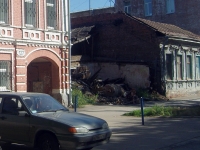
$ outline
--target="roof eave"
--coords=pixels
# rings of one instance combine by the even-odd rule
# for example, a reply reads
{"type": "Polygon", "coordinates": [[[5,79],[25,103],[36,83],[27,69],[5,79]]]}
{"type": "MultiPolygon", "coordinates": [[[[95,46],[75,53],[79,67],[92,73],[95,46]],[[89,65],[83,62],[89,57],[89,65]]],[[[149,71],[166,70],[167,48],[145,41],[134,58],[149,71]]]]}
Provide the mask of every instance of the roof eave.
{"type": "Polygon", "coordinates": [[[199,39],[188,38],[184,37],[172,36],[166,35],[168,38],[169,39],[177,41],[181,41],[193,43],[200,44],[200,39],[198,40],[199,39]]]}

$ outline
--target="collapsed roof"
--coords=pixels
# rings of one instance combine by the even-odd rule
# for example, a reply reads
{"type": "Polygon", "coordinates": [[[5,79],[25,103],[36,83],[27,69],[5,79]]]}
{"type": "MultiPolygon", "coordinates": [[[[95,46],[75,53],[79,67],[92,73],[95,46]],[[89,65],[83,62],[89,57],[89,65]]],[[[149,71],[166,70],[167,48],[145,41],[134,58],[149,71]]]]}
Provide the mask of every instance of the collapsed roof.
{"type": "Polygon", "coordinates": [[[90,26],[86,27],[86,26],[73,29],[72,28],[72,33],[71,38],[72,36],[71,40],[72,44],[75,44],[83,41],[86,40],[91,37],[91,32],[93,28],[94,30],[95,26],[94,25],[90,26]]]}

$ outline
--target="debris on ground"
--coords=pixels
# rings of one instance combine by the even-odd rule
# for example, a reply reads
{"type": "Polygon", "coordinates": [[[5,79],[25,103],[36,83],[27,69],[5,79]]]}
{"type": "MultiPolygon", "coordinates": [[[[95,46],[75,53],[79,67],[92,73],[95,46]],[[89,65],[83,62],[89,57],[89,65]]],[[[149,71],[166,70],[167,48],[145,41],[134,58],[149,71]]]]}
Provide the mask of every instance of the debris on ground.
{"type": "MultiPolygon", "coordinates": [[[[140,95],[138,94],[136,89],[132,88],[130,88],[128,84],[125,82],[125,78],[107,79],[103,80],[99,78],[98,79],[98,75],[101,70],[102,69],[100,69],[92,75],[91,74],[87,69],[83,67],[78,68],[72,72],[72,82],[73,86],[81,90],[84,94],[89,95],[98,95],[98,98],[97,103],[104,104],[120,105],[139,104],[140,102],[140,95]]],[[[154,95],[151,97],[147,99],[155,100],[160,99],[166,100],[164,99],[167,99],[163,96],[161,96],[155,92],[151,90],[146,89],[146,91],[151,91],[150,95],[154,95]]]]}

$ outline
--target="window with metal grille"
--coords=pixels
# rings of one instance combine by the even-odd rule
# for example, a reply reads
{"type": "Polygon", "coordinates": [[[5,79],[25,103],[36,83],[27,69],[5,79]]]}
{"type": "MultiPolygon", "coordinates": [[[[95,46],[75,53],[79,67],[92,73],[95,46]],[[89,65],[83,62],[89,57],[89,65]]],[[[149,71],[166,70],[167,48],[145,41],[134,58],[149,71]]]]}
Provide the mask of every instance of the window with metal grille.
{"type": "Polygon", "coordinates": [[[187,65],[186,63],[187,67],[187,79],[192,79],[192,68],[191,57],[189,54],[186,58],[186,61],[187,65]]]}
{"type": "Polygon", "coordinates": [[[25,12],[24,17],[25,15],[25,25],[27,26],[36,27],[36,12],[37,14],[36,9],[36,0],[25,0],[24,3],[24,7],[25,11],[23,12],[25,12]]]}
{"type": "Polygon", "coordinates": [[[11,89],[11,81],[12,77],[11,66],[11,61],[0,61],[0,91],[10,91],[11,89]]]}
{"type": "Polygon", "coordinates": [[[168,80],[172,80],[172,54],[167,54],[166,57],[166,64],[167,74],[167,78],[168,80]]]}
{"type": "Polygon", "coordinates": [[[144,6],[145,12],[145,16],[152,16],[152,0],[144,0],[144,6]]]}
{"type": "Polygon", "coordinates": [[[8,0],[0,0],[0,23],[8,23],[8,9],[9,11],[8,6],[8,0]]]}
{"type": "Polygon", "coordinates": [[[46,13],[47,17],[47,28],[54,29],[56,29],[57,23],[57,18],[56,14],[57,16],[56,9],[56,0],[47,0],[46,6],[47,12],[46,10],[47,14],[46,13]]]}
{"type": "Polygon", "coordinates": [[[128,2],[124,2],[124,12],[128,13],[129,15],[131,12],[131,6],[130,1],[128,2]]]}
{"type": "Polygon", "coordinates": [[[197,56],[196,59],[196,79],[200,79],[200,56],[197,56]]]}
{"type": "Polygon", "coordinates": [[[167,12],[165,13],[174,13],[175,11],[175,5],[174,0],[166,0],[166,10],[167,12]]]}
{"type": "Polygon", "coordinates": [[[182,55],[177,55],[177,79],[182,80],[182,55]]]}

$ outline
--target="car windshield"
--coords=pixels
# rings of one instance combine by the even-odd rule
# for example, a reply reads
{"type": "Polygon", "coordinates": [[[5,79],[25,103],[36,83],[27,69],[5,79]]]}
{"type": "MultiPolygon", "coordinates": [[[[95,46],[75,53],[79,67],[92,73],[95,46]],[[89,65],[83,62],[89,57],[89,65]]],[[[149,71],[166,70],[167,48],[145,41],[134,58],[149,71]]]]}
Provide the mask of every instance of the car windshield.
{"type": "Polygon", "coordinates": [[[68,111],[69,110],[62,105],[56,100],[52,97],[48,95],[27,95],[29,96],[25,95],[27,96],[23,96],[23,100],[26,105],[32,112],[33,113],[50,112],[54,112],[62,110],[64,111],[68,111]]]}

